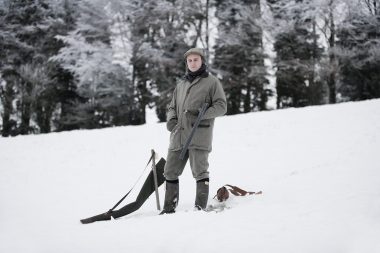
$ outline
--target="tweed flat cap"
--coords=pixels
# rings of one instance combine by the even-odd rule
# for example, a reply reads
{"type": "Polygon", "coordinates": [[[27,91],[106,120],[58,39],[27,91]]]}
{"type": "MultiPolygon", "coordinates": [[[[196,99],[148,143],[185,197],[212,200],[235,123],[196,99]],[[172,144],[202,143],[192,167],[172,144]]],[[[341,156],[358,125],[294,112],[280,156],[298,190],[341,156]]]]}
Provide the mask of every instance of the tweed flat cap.
{"type": "Polygon", "coordinates": [[[204,52],[204,50],[200,48],[192,48],[188,50],[184,55],[184,59],[186,59],[188,55],[192,54],[196,54],[201,56],[204,60],[205,57],[204,52]]]}

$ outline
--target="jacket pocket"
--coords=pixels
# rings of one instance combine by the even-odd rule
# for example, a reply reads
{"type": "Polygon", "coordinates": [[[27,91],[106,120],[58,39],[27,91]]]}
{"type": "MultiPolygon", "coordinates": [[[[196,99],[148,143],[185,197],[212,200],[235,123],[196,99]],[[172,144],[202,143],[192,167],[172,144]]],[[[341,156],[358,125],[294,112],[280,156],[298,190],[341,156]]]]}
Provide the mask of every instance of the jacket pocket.
{"type": "Polygon", "coordinates": [[[211,150],[213,133],[213,122],[209,120],[203,120],[199,125],[196,131],[195,132],[194,137],[192,142],[192,146],[199,149],[210,150],[211,150]]]}
{"type": "MultiPolygon", "coordinates": [[[[208,119],[203,119],[205,120],[201,120],[198,126],[198,128],[209,128],[211,125],[211,121],[208,119]]],[[[191,122],[191,128],[193,128],[195,123],[195,121],[191,122]]]]}
{"type": "MultiPolygon", "coordinates": [[[[210,124],[200,124],[199,123],[198,128],[206,128],[210,127],[210,124]]],[[[191,127],[194,127],[194,123],[193,124],[192,122],[191,127]]]]}

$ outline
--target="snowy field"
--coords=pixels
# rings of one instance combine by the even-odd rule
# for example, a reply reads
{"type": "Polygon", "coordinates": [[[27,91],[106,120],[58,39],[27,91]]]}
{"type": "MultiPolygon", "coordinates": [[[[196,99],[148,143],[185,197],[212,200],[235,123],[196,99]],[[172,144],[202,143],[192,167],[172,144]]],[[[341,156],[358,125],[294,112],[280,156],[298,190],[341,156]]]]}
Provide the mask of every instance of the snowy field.
{"type": "MultiPolygon", "coordinates": [[[[195,195],[195,184],[188,166],[180,179],[180,199],[177,214],[159,216],[153,194],[140,210],[120,219],[86,225],[80,224],[79,220],[108,210],[128,191],[142,172],[153,147],[161,156],[166,157],[169,135],[164,124],[158,124],[151,119],[149,124],[136,127],[132,126],[88,131],[76,131],[33,136],[21,136],[13,138],[0,138],[0,253],[65,253],[160,252],[164,253],[191,252],[324,253],[375,253],[380,251],[380,99],[362,102],[255,113],[220,118],[216,120],[213,151],[210,157],[210,204],[218,188],[227,183],[252,191],[263,190],[263,195],[243,197],[231,197],[226,203],[229,209],[219,213],[194,212],[193,207],[195,195]]],[[[136,195],[131,194],[122,204],[132,201],[136,195]]],[[[161,206],[165,191],[160,187],[161,206]]]]}

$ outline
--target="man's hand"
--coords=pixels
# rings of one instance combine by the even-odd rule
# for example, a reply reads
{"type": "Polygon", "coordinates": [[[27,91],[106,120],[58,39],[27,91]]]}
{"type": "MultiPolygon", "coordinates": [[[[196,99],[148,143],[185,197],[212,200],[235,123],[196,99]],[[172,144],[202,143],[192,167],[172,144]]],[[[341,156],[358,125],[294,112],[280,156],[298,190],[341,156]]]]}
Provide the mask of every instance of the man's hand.
{"type": "Polygon", "coordinates": [[[178,122],[177,118],[174,118],[170,119],[167,123],[166,122],[167,130],[171,132],[175,127],[176,126],[178,122]]]}

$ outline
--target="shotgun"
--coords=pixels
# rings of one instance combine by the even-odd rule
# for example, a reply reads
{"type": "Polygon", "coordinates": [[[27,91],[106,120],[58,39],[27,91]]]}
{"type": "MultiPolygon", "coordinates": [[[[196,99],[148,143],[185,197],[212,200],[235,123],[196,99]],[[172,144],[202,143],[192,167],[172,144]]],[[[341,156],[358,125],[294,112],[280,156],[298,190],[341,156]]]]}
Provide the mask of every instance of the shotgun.
{"type": "Polygon", "coordinates": [[[179,157],[182,161],[183,160],[185,156],[192,139],[198,126],[199,126],[200,122],[206,111],[209,105],[208,103],[204,103],[202,107],[194,124],[190,134],[185,143],[185,144],[182,149],[179,157]]]}

